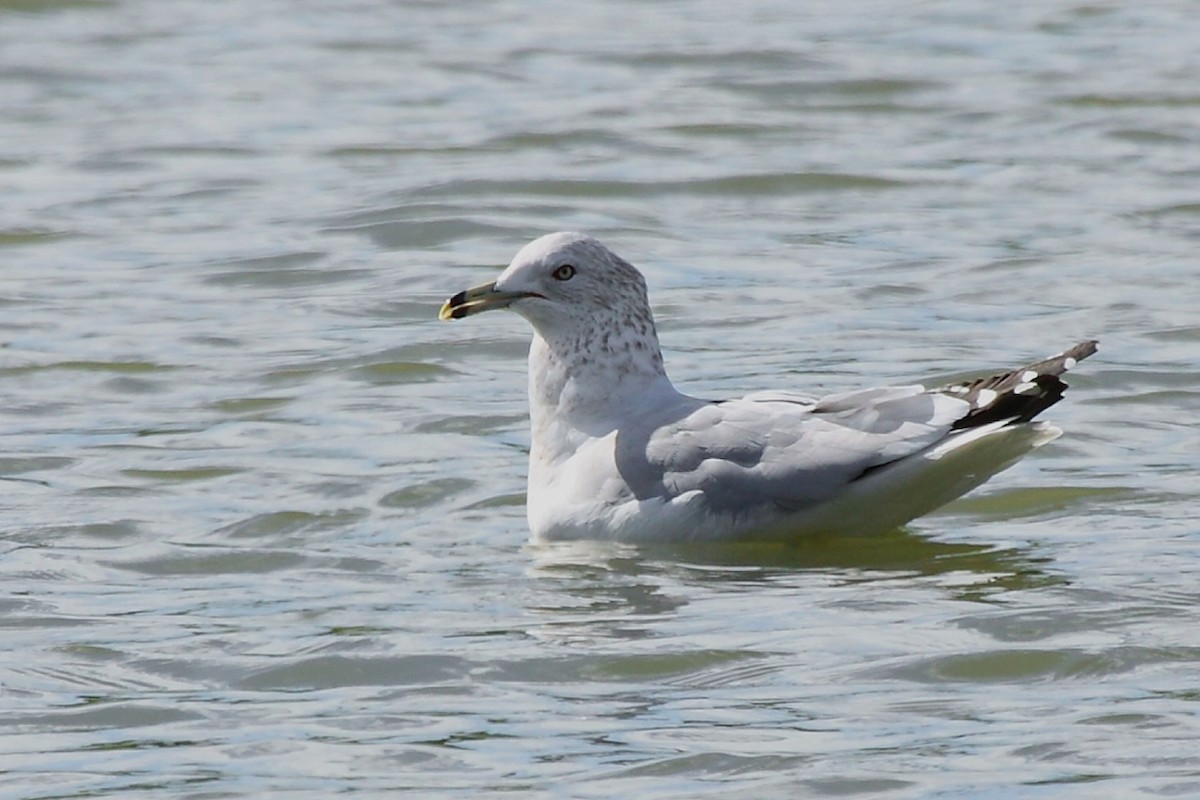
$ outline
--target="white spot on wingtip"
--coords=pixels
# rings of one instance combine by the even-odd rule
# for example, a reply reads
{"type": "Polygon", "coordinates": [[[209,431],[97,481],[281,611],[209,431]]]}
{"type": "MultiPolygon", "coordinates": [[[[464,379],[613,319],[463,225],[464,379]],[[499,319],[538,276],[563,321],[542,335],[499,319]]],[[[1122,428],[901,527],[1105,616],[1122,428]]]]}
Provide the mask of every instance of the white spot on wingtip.
{"type": "Polygon", "coordinates": [[[1020,379],[1021,381],[1026,383],[1034,381],[1039,375],[1038,371],[1032,370],[1026,370],[1021,374],[1020,379]]]}
{"type": "Polygon", "coordinates": [[[948,391],[958,394],[964,394],[968,392],[968,388],[963,385],[956,385],[948,388],[948,391]]]}
{"type": "Polygon", "coordinates": [[[989,389],[981,389],[977,395],[977,407],[982,407],[991,405],[999,397],[996,391],[989,389]]]}
{"type": "Polygon", "coordinates": [[[1064,370],[1069,370],[1073,368],[1078,363],[1076,358],[1072,357],[1066,357],[1063,362],[1063,366],[1064,370]]]}
{"type": "Polygon", "coordinates": [[[1013,391],[1017,394],[1023,395],[1036,393],[1040,388],[1037,384],[1030,381],[1026,381],[1015,387],[1013,391]]]}

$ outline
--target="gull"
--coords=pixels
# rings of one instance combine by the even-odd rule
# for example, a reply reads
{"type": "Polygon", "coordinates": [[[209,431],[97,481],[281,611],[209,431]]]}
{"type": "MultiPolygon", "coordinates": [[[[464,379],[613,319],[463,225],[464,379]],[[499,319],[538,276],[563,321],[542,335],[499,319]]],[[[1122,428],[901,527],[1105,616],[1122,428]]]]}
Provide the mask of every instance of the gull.
{"type": "Polygon", "coordinates": [[[706,400],[678,392],[666,373],[642,273],[591,236],[562,231],[538,238],[521,249],[495,281],[461,291],[443,303],[438,318],[449,321],[500,308],[514,311],[532,324],[534,333],[529,355],[530,448],[526,515],[533,540],[600,539],[635,543],[791,539],[809,535],[871,534],[895,529],[970,491],[1033,450],[1061,436],[1062,430],[1034,417],[1060,400],[1066,387],[1060,375],[1097,350],[1094,339],[1012,371],[939,387],[909,385],[853,391],[814,398],[782,391],[756,392],[737,399],[706,400]]]}

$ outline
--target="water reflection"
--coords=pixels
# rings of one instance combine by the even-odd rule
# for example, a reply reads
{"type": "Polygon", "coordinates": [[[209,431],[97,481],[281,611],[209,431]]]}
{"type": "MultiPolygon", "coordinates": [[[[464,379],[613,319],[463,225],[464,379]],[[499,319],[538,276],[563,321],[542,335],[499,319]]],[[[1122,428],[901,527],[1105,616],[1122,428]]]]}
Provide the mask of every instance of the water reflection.
{"type": "Polygon", "coordinates": [[[697,578],[752,580],[756,575],[765,580],[785,571],[814,570],[838,570],[858,579],[878,573],[932,575],[966,571],[989,577],[1010,573],[1021,582],[1012,589],[1040,585],[1046,577],[1041,568],[1047,559],[1035,555],[1030,548],[1001,548],[988,544],[946,541],[908,529],[899,529],[884,534],[859,537],[810,537],[798,542],[744,542],[647,545],[638,546],[598,542],[564,542],[532,544],[527,548],[537,574],[546,575],[568,573],[577,579],[606,574],[632,576],[670,571],[693,574],[697,578]]]}
{"type": "Polygon", "coordinates": [[[760,542],[676,544],[655,546],[638,546],[597,542],[572,542],[529,545],[530,612],[548,620],[547,625],[590,637],[636,638],[645,635],[650,619],[679,612],[693,597],[710,598],[713,588],[746,589],[749,595],[783,584],[796,593],[886,581],[938,586],[950,599],[987,602],[1002,593],[1063,584],[1067,580],[1046,567],[1048,560],[1028,547],[999,547],[991,544],[944,541],[906,528],[877,536],[812,538],[798,543],[760,542]]]}

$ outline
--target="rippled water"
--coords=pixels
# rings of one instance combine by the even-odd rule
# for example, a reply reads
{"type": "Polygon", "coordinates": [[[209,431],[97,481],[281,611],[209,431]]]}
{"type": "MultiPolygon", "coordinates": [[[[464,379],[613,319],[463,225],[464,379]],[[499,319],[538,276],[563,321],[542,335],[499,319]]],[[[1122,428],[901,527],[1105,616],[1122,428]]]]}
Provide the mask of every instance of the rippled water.
{"type": "Polygon", "coordinates": [[[0,5],[0,376],[2,551],[0,793],[9,798],[434,796],[627,797],[1119,797],[1200,795],[1197,468],[1200,464],[1200,58],[1197,4],[609,3],[245,3],[13,0],[0,5]],[[446,294],[494,275],[525,240],[564,227],[592,231],[647,272],[672,377],[691,392],[716,396],[772,387],[817,391],[969,374],[976,367],[1008,366],[1093,335],[1103,342],[1052,416],[1069,434],[952,508],[884,537],[791,545],[648,550],[526,544],[524,323],[504,314],[440,325],[433,316],[446,294]]]}

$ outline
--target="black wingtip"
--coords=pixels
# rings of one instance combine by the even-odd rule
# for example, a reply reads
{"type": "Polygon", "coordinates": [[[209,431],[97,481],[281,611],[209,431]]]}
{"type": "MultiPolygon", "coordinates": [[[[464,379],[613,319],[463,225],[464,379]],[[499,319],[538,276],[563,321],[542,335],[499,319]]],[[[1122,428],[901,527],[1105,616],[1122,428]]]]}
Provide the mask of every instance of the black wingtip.
{"type": "Polygon", "coordinates": [[[1091,339],[1079,343],[1060,354],[1061,359],[1072,358],[1076,361],[1081,361],[1097,352],[1099,341],[1095,339],[1091,339]]]}
{"type": "Polygon", "coordinates": [[[971,406],[970,410],[953,425],[953,429],[965,429],[1006,420],[1016,423],[1029,421],[1061,400],[1068,386],[1060,377],[1082,360],[1095,353],[1098,348],[1098,340],[1085,340],[1058,354],[1018,369],[985,377],[970,382],[943,387],[940,391],[967,401],[971,406]]]}

